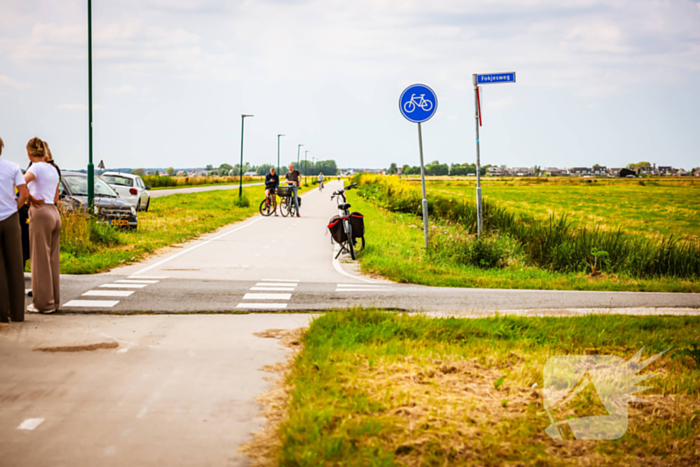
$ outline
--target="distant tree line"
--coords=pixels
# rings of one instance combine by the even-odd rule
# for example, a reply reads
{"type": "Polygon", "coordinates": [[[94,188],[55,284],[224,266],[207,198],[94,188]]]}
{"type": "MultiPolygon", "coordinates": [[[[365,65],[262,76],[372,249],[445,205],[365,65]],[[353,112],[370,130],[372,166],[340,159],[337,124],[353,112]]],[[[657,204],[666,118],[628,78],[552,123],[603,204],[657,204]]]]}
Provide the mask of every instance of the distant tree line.
{"type": "MultiPolygon", "coordinates": [[[[437,160],[425,165],[425,174],[431,176],[449,175],[456,176],[476,175],[476,163],[452,164],[450,165],[442,164],[437,160]]],[[[420,175],[420,166],[410,166],[407,164],[401,168],[401,173],[405,175],[420,175]]],[[[387,173],[394,174],[398,171],[395,163],[391,163],[387,173]]],[[[480,168],[480,174],[484,176],[491,165],[486,164],[480,168]]]]}

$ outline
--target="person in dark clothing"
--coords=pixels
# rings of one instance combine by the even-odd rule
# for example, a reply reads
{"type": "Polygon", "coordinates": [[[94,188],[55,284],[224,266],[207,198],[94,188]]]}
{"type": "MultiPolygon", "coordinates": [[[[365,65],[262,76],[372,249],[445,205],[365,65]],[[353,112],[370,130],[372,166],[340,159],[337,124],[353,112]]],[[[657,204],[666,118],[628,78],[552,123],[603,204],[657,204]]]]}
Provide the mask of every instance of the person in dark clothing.
{"type": "MultiPolygon", "coordinates": [[[[23,322],[25,313],[24,282],[24,272],[21,260],[21,231],[18,219],[18,210],[27,201],[29,194],[20,167],[16,164],[0,158],[0,326],[6,325],[10,318],[15,322],[23,322]],[[15,196],[18,191],[20,196],[15,196]]],[[[4,145],[0,137],[0,156],[4,145]]]]}
{"type": "MultiPolygon", "coordinates": [[[[265,189],[266,187],[265,196],[271,195],[275,196],[277,189],[279,185],[279,176],[277,175],[274,167],[271,167],[270,172],[266,175],[265,182],[265,189]]],[[[275,206],[275,211],[274,215],[278,217],[275,206]]]]}
{"type": "Polygon", "coordinates": [[[286,175],[286,179],[288,184],[292,190],[295,205],[296,209],[297,217],[300,217],[299,209],[298,194],[298,189],[300,185],[301,176],[298,170],[294,169],[294,165],[290,163],[288,167],[289,171],[286,175]]]}

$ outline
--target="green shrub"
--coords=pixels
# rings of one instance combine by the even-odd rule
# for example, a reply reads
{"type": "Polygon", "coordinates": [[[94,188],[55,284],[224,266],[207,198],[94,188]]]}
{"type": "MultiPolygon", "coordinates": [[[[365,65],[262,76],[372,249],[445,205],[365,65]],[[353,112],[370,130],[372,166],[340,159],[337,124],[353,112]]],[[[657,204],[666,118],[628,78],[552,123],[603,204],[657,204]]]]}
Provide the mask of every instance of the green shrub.
{"type": "Polygon", "coordinates": [[[236,198],[233,202],[234,206],[240,207],[242,208],[246,208],[250,206],[250,202],[249,199],[245,193],[243,193],[240,197],[236,198]]]}

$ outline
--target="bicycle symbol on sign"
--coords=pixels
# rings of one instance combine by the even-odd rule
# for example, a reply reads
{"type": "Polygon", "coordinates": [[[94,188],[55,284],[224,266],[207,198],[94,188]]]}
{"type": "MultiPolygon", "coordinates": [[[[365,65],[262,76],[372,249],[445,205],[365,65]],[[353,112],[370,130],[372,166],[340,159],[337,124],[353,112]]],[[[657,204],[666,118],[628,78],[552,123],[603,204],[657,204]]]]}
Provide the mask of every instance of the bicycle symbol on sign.
{"type": "Polygon", "coordinates": [[[404,109],[406,113],[411,113],[416,110],[416,107],[420,107],[423,111],[428,112],[433,108],[433,102],[424,98],[425,94],[421,94],[418,98],[416,94],[412,94],[411,99],[404,104],[404,109]]]}

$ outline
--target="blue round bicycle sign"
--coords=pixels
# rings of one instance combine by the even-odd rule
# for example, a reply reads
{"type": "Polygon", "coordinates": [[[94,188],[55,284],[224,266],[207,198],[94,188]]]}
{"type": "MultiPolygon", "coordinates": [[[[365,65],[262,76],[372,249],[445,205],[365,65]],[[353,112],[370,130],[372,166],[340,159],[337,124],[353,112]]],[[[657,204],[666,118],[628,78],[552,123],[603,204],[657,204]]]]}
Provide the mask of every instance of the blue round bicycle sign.
{"type": "Polygon", "coordinates": [[[425,85],[419,84],[414,84],[405,89],[401,95],[399,103],[401,113],[406,119],[412,122],[419,123],[429,120],[434,114],[437,108],[437,96],[431,88],[425,85]]]}

